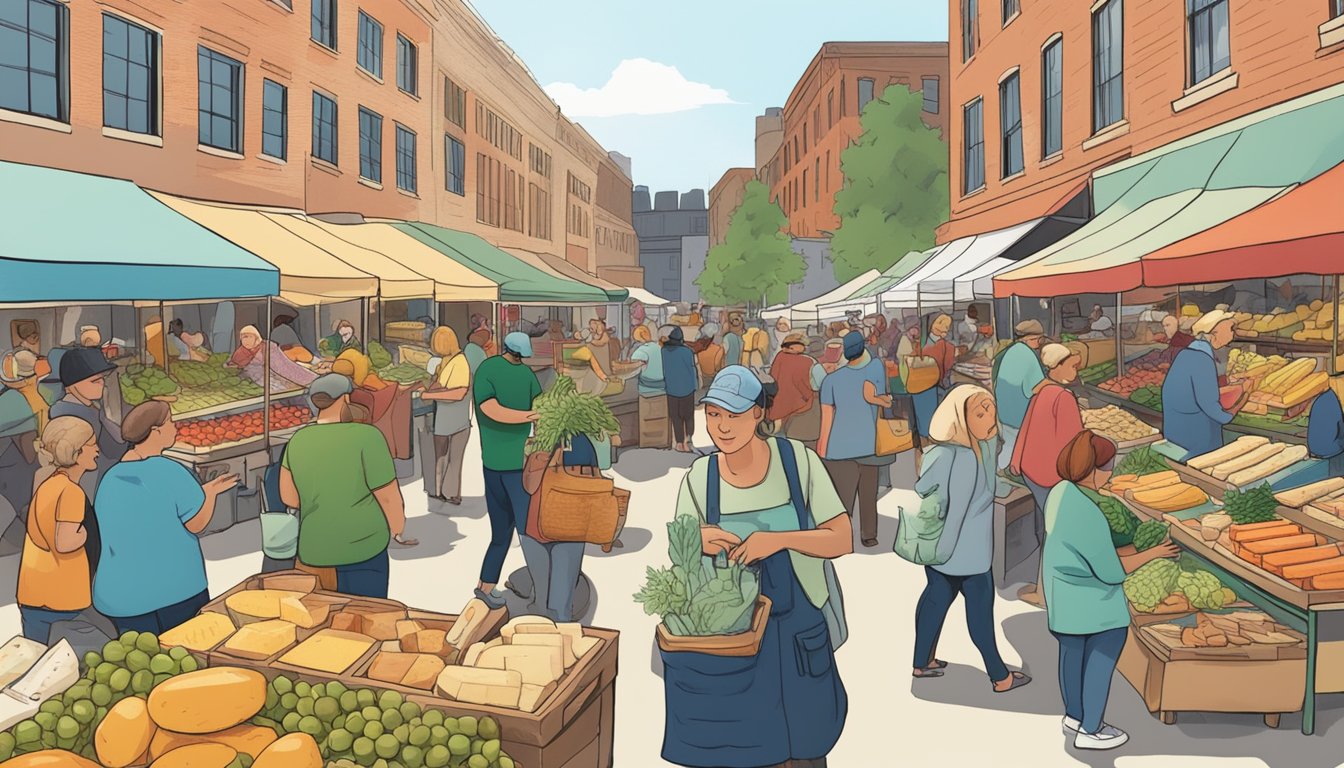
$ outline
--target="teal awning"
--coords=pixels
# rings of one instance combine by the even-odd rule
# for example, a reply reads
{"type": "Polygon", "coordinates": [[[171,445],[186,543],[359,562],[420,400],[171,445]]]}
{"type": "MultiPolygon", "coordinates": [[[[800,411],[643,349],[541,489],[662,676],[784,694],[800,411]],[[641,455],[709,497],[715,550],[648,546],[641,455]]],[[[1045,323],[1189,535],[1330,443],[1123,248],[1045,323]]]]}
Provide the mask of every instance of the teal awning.
{"type": "Polygon", "coordinates": [[[55,302],[185,301],[258,297],[279,294],[279,272],[275,267],[169,208],[129,181],[41,167],[0,161],[0,303],[55,302]]]}
{"type": "Polygon", "coordinates": [[[544,271],[472,234],[444,228],[435,224],[418,223],[394,223],[392,226],[499,285],[499,301],[509,303],[547,303],[551,304],[606,303],[610,301],[608,294],[600,288],[544,271]]]}

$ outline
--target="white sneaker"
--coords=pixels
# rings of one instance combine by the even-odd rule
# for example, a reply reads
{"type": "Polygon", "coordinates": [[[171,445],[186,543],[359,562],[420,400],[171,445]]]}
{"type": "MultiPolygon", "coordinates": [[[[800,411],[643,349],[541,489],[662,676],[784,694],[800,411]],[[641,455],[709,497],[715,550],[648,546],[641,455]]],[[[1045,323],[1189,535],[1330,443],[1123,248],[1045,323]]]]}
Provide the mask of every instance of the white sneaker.
{"type": "Polygon", "coordinates": [[[1079,720],[1072,718],[1066,715],[1062,720],[1062,728],[1065,735],[1077,734],[1080,730],[1081,724],[1079,720]]]}
{"type": "Polygon", "coordinates": [[[1078,732],[1075,737],[1074,744],[1075,748],[1093,750],[1108,750],[1120,747],[1128,741],[1128,734],[1110,725],[1103,725],[1097,733],[1089,734],[1078,732]]]}

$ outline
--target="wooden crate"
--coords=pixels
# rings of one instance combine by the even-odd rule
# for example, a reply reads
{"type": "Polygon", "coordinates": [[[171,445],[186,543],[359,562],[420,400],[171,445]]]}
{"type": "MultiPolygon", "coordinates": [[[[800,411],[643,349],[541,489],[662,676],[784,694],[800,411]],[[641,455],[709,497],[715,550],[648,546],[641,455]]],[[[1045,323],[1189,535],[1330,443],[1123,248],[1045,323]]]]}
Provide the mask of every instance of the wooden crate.
{"type": "Polygon", "coordinates": [[[671,424],[668,417],[667,400],[665,396],[649,397],[640,396],[638,400],[639,428],[639,448],[670,448],[672,436],[671,424]]]}

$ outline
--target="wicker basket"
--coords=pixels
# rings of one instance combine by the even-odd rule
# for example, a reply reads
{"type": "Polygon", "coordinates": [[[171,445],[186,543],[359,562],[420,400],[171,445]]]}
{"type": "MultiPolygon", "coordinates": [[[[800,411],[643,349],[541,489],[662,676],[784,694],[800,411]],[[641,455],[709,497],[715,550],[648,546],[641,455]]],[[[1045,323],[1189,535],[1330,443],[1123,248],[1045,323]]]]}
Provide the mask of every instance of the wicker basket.
{"type": "Polygon", "coordinates": [[[759,594],[749,630],[731,635],[685,636],[671,634],[661,622],[657,627],[656,635],[659,648],[665,652],[693,652],[726,657],[746,657],[755,656],[759,651],[772,605],[771,600],[764,595],[759,594]]]}

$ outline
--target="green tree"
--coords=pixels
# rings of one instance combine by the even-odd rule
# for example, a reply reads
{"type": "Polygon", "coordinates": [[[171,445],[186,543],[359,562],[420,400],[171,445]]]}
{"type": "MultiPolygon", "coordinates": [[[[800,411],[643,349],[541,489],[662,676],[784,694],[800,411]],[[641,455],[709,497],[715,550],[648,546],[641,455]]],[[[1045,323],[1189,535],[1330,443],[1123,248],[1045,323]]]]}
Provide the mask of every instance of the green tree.
{"type": "Polygon", "coordinates": [[[788,285],[801,281],[806,273],[806,265],[802,258],[792,250],[790,239],[784,231],[788,221],[779,206],[770,200],[768,188],[757,179],[746,184],[742,203],[731,215],[724,243],[713,247],[707,255],[705,269],[695,281],[704,299],[711,304],[779,303],[788,299],[788,285]]]}
{"type": "Polygon", "coordinates": [[[935,228],[949,218],[948,151],[937,130],[923,123],[922,96],[903,85],[892,85],[866,106],[861,115],[862,135],[840,154],[844,186],[835,195],[834,211],[840,219],[839,229],[833,234],[830,245],[835,277],[842,283],[870,269],[884,270],[908,252],[926,250],[935,244],[935,228]]]}

